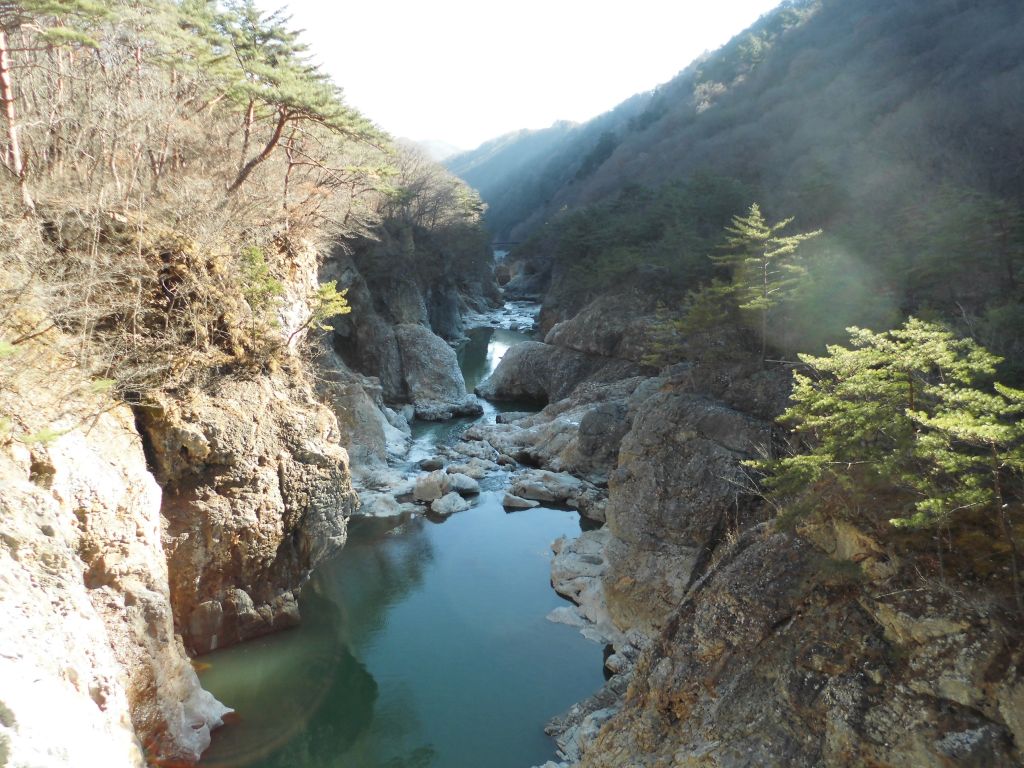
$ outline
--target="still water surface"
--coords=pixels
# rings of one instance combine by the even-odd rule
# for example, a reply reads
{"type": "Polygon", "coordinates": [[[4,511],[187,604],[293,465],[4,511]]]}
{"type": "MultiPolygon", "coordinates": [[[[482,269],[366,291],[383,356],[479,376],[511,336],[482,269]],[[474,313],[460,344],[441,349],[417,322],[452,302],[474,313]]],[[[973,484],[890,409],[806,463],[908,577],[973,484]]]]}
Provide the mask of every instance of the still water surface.
{"type": "MultiPolygon", "coordinates": [[[[542,730],[545,721],[601,686],[601,648],[583,639],[575,629],[548,622],[544,616],[561,602],[549,587],[550,544],[556,537],[579,535],[577,513],[543,508],[506,514],[501,506],[501,493],[491,480],[473,508],[439,523],[419,516],[394,527],[394,521],[354,520],[346,548],[318,569],[302,594],[303,623],[299,628],[208,655],[202,683],[239,714],[239,721],[218,730],[202,764],[212,766],[258,766],[262,768],[526,768],[552,758],[553,746],[542,730]]],[[[469,388],[491,371],[503,349],[525,337],[512,331],[475,330],[460,355],[469,388]]],[[[434,443],[454,440],[470,420],[417,428],[418,449],[427,453],[434,443]]]]}

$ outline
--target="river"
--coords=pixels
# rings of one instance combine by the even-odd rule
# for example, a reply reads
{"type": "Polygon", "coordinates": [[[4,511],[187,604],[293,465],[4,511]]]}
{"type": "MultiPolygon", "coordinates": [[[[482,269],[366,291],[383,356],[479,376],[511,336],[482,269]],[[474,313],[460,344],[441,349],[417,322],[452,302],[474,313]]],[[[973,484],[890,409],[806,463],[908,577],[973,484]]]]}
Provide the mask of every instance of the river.
{"type": "MultiPolygon", "coordinates": [[[[346,548],[316,570],[300,597],[303,622],[299,628],[203,656],[202,684],[238,713],[232,722],[217,731],[201,765],[273,768],[528,768],[554,758],[554,746],[542,730],[544,723],[602,685],[602,650],[570,627],[546,621],[546,614],[563,603],[550,588],[550,543],[559,536],[578,536],[581,522],[575,512],[544,508],[506,514],[501,505],[500,477],[485,479],[475,507],[439,522],[419,515],[403,522],[353,519],[346,548]]],[[[469,389],[492,371],[507,347],[528,337],[514,331],[478,327],[458,354],[469,389]]],[[[435,445],[452,442],[476,419],[462,419],[438,424],[416,424],[410,461],[433,454],[435,445]]],[[[493,420],[497,407],[486,403],[483,419],[493,420]]]]}

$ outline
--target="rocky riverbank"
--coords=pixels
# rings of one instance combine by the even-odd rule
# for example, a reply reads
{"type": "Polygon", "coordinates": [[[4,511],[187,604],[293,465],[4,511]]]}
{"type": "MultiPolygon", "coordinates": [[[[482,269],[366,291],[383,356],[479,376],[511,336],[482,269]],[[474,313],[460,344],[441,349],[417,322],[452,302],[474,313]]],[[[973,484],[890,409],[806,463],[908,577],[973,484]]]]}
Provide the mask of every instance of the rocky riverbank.
{"type": "Polygon", "coordinates": [[[898,556],[866,532],[826,515],[812,515],[794,531],[780,528],[742,462],[773,450],[780,440],[771,419],[784,401],[787,374],[735,363],[719,366],[683,364],[652,374],[629,368],[631,321],[625,321],[618,336],[606,321],[601,342],[592,322],[556,324],[541,342],[509,355],[480,390],[493,396],[541,393],[552,402],[538,414],[514,416],[467,432],[478,452],[495,451],[536,467],[512,491],[546,493],[542,479],[557,476],[559,487],[576,489],[559,497],[603,527],[553,545],[552,585],[575,605],[554,611],[551,619],[579,626],[588,637],[611,646],[606,687],[548,725],[566,766],[736,765],[1018,765],[1024,741],[1024,657],[1002,639],[1012,630],[994,602],[981,594],[970,600],[945,585],[915,578],[898,556]],[[564,360],[580,353],[606,358],[580,368],[553,390],[544,360],[564,360]]]}
{"type": "MultiPolygon", "coordinates": [[[[7,651],[0,655],[0,765],[141,765],[150,760],[196,761],[229,710],[201,688],[189,657],[295,625],[300,620],[296,597],[314,567],[346,542],[347,520],[360,507],[353,476],[365,492],[376,473],[388,473],[387,459],[409,451],[410,421],[481,413],[481,404],[466,390],[454,349],[432,330],[431,321],[454,340],[462,336],[461,312],[488,308],[487,289],[444,282],[421,294],[419,285],[393,285],[385,303],[395,314],[379,315],[372,291],[349,261],[322,260],[313,247],[303,247],[292,252],[288,280],[284,281],[275,330],[294,347],[302,338],[317,284],[328,277],[347,277],[356,320],[327,338],[316,375],[296,348],[268,368],[215,377],[200,388],[149,394],[133,407],[115,406],[66,359],[63,336],[31,339],[17,351],[28,362],[0,393],[5,412],[22,414],[17,428],[31,440],[5,440],[6,425],[0,420],[0,509],[6,522],[0,541],[0,644],[7,651]],[[380,352],[364,373],[348,366],[341,352],[380,352]]],[[[475,480],[452,474],[453,487],[468,493],[475,480]]],[[[450,513],[458,506],[450,495],[437,509],[450,513]]]]}

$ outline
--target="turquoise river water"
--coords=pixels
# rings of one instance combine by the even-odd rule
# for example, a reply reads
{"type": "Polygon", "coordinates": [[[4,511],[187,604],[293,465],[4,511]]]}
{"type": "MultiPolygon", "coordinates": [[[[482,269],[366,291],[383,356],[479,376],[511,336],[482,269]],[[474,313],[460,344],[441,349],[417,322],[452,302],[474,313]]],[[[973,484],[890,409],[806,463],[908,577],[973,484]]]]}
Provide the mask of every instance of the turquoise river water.
{"type": "MultiPolygon", "coordinates": [[[[545,722],[602,685],[602,649],[569,627],[548,622],[545,614],[562,603],[549,586],[550,543],[559,536],[578,536],[581,524],[575,512],[544,508],[505,514],[497,481],[486,482],[474,508],[441,521],[418,516],[404,521],[352,520],[346,548],[318,568],[301,595],[301,627],[207,655],[201,677],[205,686],[239,714],[219,731],[200,765],[275,768],[528,768],[554,757],[553,745],[542,729],[545,722]]],[[[507,330],[475,329],[459,355],[470,388],[493,369],[504,350],[526,337],[507,330]]],[[[455,440],[473,419],[437,424],[415,424],[413,455],[430,455],[434,445],[455,440]]],[[[489,405],[483,419],[493,419],[495,408],[489,405]]]]}

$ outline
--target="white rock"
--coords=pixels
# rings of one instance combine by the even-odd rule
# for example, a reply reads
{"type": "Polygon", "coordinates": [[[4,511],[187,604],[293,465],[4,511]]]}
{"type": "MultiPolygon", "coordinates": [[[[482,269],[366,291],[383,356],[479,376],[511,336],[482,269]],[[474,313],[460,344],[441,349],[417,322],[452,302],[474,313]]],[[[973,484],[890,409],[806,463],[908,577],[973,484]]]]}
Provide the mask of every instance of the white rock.
{"type": "Polygon", "coordinates": [[[585,491],[588,486],[581,480],[567,473],[556,473],[544,470],[525,470],[516,476],[510,489],[513,494],[526,498],[550,502],[564,502],[575,498],[585,491]]]}
{"type": "Polygon", "coordinates": [[[470,508],[471,504],[455,492],[450,492],[440,498],[434,500],[431,504],[431,510],[437,514],[447,516],[451,514],[464,511],[470,508]]]}
{"type": "Polygon", "coordinates": [[[477,480],[481,480],[489,473],[495,472],[500,470],[500,466],[495,462],[477,458],[469,458],[462,462],[450,465],[446,468],[449,473],[459,473],[467,475],[477,480]]]}
{"type": "Polygon", "coordinates": [[[578,608],[571,606],[562,606],[551,610],[546,617],[549,621],[578,628],[582,628],[588,625],[588,621],[580,615],[578,608]]]}
{"type": "Polygon", "coordinates": [[[529,509],[539,507],[540,503],[534,500],[525,499],[507,492],[504,496],[502,503],[506,509],[529,509]]]}
{"type": "Polygon", "coordinates": [[[477,481],[467,475],[459,473],[447,474],[447,489],[464,495],[469,494],[478,494],[480,491],[480,487],[477,481]]]}
{"type": "Polygon", "coordinates": [[[396,517],[415,509],[414,505],[399,503],[392,494],[369,492],[364,491],[360,495],[361,504],[357,514],[363,517],[374,517],[379,518],[396,517]]]}
{"type": "Polygon", "coordinates": [[[625,638],[612,621],[607,606],[602,578],[608,566],[603,552],[612,534],[607,528],[585,532],[575,539],[560,538],[551,545],[554,556],[552,560],[551,581],[555,591],[576,603],[580,615],[587,620],[588,626],[581,630],[586,638],[599,642],[610,642],[618,646],[625,638]]]}
{"type": "Polygon", "coordinates": [[[448,491],[448,474],[443,470],[436,470],[436,471],[420,475],[416,480],[414,490],[414,498],[421,501],[432,501],[440,498],[448,491]]]}
{"type": "Polygon", "coordinates": [[[452,450],[461,455],[477,458],[489,461],[495,461],[498,457],[498,452],[487,442],[482,440],[472,441],[462,441],[452,446],[452,450]]]}

